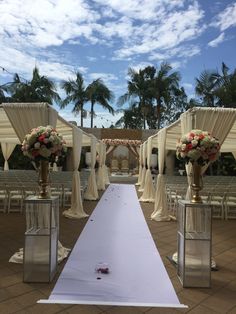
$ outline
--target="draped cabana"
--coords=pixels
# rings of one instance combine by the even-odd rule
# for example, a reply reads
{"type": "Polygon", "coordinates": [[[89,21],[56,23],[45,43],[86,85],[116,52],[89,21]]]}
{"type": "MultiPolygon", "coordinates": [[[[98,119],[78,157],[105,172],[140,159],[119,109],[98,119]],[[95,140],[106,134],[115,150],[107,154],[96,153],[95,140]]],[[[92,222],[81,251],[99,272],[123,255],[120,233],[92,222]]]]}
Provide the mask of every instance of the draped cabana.
{"type": "MultiPolygon", "coordinates": [[[[156,135],[152,136],[158,148],[158,162],[159,174],[157,179],[157,183],[155,197],[155,204],[154,211],[151,216],[152,219],[159,221],[168,220],[167,205],[165,196],[164,173],[163,174],[166,151],[169,150],[175,150],[177,141],[181,136],[193,129],[199,129],[210,132],[211,135],[219,139],[221,146],[221,152],[231,152],[235,154],[236,150],[236,109],[230,108],[221,108],[195,107],[190,109],[181,115],[179,120],[159,131],[156,135]]],[[[189,168],[192,165],[188,165],[186,170],[189,174],[189,168]]]]}
{"type": "MultiPolygon", "coordinates": [[[[71,208],[62,213],[67,217],[72,218],[80,218],[88,216],[84,211],[83,208],[80,190],[80,179],[78,169],[80,160],[81,146],[91,146],[91,135],[86,133],[77,127],[71,124],[58,115],[56,110],[46,103],[7,103],[0,105],[0,141],[2,148],[6,144],[16,145],[21,144],[26,134],[29,133],[32,128],[42,125],[42,126],[51,125],[56,128],[58,132],[62,135],[66,142],[66,145],[73,148],[73,167],[72,190],[72,201],[71,208]]],[[[6,154],[4,158],[9,158],[9,154],[6,154]]]]}

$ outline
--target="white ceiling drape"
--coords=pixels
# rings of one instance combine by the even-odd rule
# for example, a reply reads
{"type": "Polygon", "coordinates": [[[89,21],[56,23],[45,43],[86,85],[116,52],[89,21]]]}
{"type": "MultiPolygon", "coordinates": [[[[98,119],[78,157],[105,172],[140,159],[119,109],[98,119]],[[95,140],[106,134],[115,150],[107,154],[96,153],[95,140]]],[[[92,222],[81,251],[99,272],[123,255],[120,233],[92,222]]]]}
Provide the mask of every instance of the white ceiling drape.
{"type": "Polygon", "coordinates": [[[58,115],[57,111],[51,107],[48,106],[44,103],[37,103],[33,104],[23,103],[11,103],[7,104],[3,104],[3,107],[8,117],[12,127],[17,135],[20,141],[22,142],[26,134],[30,132],[31,129],[39,126],[43,126],[50,125],[56,128],[56,123],[58,115]]]}

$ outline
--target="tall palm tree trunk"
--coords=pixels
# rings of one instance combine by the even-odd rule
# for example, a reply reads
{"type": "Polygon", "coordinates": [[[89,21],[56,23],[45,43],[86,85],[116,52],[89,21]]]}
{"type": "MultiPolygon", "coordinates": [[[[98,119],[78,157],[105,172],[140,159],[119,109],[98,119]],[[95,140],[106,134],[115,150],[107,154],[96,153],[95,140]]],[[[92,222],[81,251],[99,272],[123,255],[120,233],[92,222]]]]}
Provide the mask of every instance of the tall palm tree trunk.
{"type": "Polygon", "coordinates": [[[93,123],[94,109],[94,103],[92,100],[91,105],[91,128],[93,128],[93,123]]]}
{"type": "Polygon", "coordinates": [[[157,109],[157,127],[158,131],[160,129],[161,117],[161,101],[160,99],[156,99],[157,109]]]}
{"type": "Polygon", "coordinates": [[[83,126],[83,105],[81,105],[81,124],[80,122],[82,128],[83,126]]]}

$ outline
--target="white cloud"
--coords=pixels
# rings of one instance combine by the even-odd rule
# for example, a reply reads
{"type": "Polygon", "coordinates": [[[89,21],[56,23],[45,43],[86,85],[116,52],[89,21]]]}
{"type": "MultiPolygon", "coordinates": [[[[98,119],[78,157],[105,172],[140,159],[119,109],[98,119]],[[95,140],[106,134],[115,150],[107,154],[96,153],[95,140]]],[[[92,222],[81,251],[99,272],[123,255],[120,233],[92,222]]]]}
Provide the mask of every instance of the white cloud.
{"type": "Polygon", "coordinates": [[[115,46],[113,59],[129,59],[136,54],[157,54],[161,48],[163,53],[199,36],[203,29],[199,24],[204,14],[195,0],[188,1],[184,0],[157,0],[153,1],[147,0],[93,0],[96,4],[92,6],[87,0],[70,0],[64,1],[38,0],[33,2],[29,0],[12,0],[10,1],[0,2],[0,38],[2,43],[9,48],[15,48],[23,53],[25,50],[25,56],[34,55],[36,59],[42,51],[52,47],[60,47],[65,43],[80,45],[83,39],[87,43],[101,45],[115,46]]]}
{"type": "MultiPolygon", "coordinates": [[[[137,64],[133,63],[132,62],[129,66],[129,68],[131,68],[138,72],[138,71],[143,69],[148,66],[153,66],[153,64],[149,62],[141,62],[137,64]]],[[[128,78],[128,77],[129,76],[125,77],[128,78]]]]}
{"type": "Polygon", "coordinates": [[[216,16],[215,21],[210,25],[218,28],[222,31],[226,31],[225,30],[231,27],[235,27],[236,25],[236,3],[233,3],[228,6],[227,6],[225,10],[224,10],[216,16]]]}
{"type": "Polygon", "coordinates": [[[88,78],[91,80],[95,80],[99,78],[103,80],[106,83],[111,83],[109,82],[119,79],[116,76],[110,73],[99,73],[93,72],[88,74],[88,78]]]}
{"type": "MultiPolygon", "coordinates": [[[[74,73],[74,69],[72,66],[64,64],[54,61],[49,61],[37,60],[37,58],[26,53],[27,52],[22,52],[14,48],[2,47],[0,50],[0,58],[1,62],[8,71],[13,73],[17,73],[29,80],[32,76],[32,71],[36,64],[39,69],[41,75],[45,75],[51,78],[58,80],[66,80],[74,73]]],[[[82,67],[78,69],[84,73],[87,69],[82,67]]]]}
{"type": "Polygon", "coordinates": [[[179,58],[191,58],[191,57],[199,54],[200,52],[201,51],[199,46],[197,45],[181,45],[181,46],[168,50],[162,53],[158,52],[156,52],[152,53],[149,57],[149,60],[155,61],[153,60],[159,60],[164,61],[162,60],[167,60],[174,57],[179,58]]]}
{"type": "Polygon", "coordinates": [[[177,70],[182,66],[183,62],[177,61],[172,61],[174,62],[170,62],[170,64],[173,70],[176,71],[177,70]]]}
{"type": "Polygon", "coordinates": [[[165,0],[156,0],[154,1],[146,0],[95,0],[95,2],[101,5],[106,6],[121,15],[124,15],[128,17],[133,19],[146,20],[154,20],[163,14],[163,12],[173,10],[171,9],[179,8],[183,6],[184,0],[171,0],[173,1],[165,0]]]}
{"type": "MultiPolygon", "coordinates": [[[[44,0],[36,1],[26,0],[23,2],[20,0],[11,0],[13,1],[1,2],[0,9],[1,20],[0,33],[5,34],[5,33],[13,40],[19,36],[25,42],[30,41],[31,45],[39,47],[46,47],[54,45],[61,45],[64,41],[75,38],[80,35],[89,37],[91,33],[90,27],[89,30],[85,24],[93,23],[100,18],[99,13],[93,10],[82,0],[75,1],[71,0],[63,1],[64,0],[54,1],[44,0]]],[[[21,46],[25,45],[22,41],[21,46]]]]}
{"type": "Polygon", "coordinates": [[[192,84],[190,83],[184,83],[182,84],[185,89],[192,90],[194,88],[192,84]]]}
{"type": "Polygon", "coordinates": [[[216,47],[225,40],[225,36],[224,32],[222,33],[216,38],[208,43],[208,46],[212,47],[216,47]]]}
{"type": "Polygon", "coordinates": [[[98,61],[97,60],[97,58],[95,57],[87,56],[87,59],[92,62],[98,61]]]}
{"type": "Polygon", "coordinates": [[[160,49],[166,51],[191,40],[196,38],[205,30],[205,26],[200,24],[204,14],[196,2],[192,3],[194,4],[188,6],[185,10],[179,11],[172,11],[171,13],[165,12],[164,17],[159,16],[154,24],[147,23],[141,24],[143,25],[133,27],[133,35],[130,43],[126,44],[120,49],[116,53],[118,57],[123,58],[129,57],[135,54],[158,53],[160,49]]]}

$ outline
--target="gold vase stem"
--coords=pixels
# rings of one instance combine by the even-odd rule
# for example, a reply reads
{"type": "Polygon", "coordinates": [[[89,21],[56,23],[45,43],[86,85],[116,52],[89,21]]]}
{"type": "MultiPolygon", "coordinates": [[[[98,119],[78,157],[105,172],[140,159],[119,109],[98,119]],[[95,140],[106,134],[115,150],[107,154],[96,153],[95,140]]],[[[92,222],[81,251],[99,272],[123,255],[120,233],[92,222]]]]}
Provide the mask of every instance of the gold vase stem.
{"type": "Polygon", "coordinates": [[[50,197],[48,191],[48,177],[49,171],[48,166],[49,168],[49,162],[46,160],[41,160],[40,163],[40,178],[39,183],[40,187],[39,198],[43,199],[48,198],[50,197]]]}
{"type": "Polygon", "coordinates": [[[202,203],[202,200],[199,194],[199,193],[202,188],[202,178],[201,173],[202,167],[197,162],[193,162],[195,163],[192,163],[192,180],[191,187],[193,194],[191,201],[193,203],[202,203]]]}

